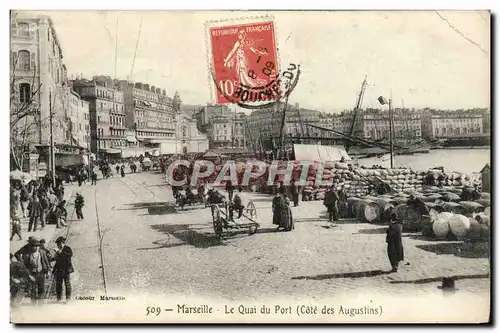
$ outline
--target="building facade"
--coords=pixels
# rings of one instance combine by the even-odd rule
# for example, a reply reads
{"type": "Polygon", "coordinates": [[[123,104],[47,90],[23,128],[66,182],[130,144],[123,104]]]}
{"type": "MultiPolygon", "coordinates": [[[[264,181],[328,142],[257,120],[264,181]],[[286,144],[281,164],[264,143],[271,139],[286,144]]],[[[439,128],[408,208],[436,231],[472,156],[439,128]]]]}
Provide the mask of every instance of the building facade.
{"type": "Polygon", "coordinates": [[[176,140],[175,136],[176,126],[175,122],[176,118],[174,107],[174,100],[166,94],[166,90],[161,88],[138,82],[134,84],[126,81],[119,81],[119,84],[124,93],[125,113],[125,124],[128,129],[135,130],[136,137],[139,146],[145,147],[156,150],[162,154],[172,154],[176,153],[176,140]]]}
{"type": "Polygon", "coordinates": [[[435,114],[430,116],[431,127],[432,131],[432,138],[438,138],[463,137],[472,136],[483,133],[483,116],[479,114],[470,114],[446,112],[442,114],[435,114]]]}
{"type": "MultiPolygon", "coordinates": [[[[421,114],[414,114],[406,113],[401,110],[395,109],[393,116],[393,138],[397,140],[420,140],[422,137],[422,131],[421,114]]],[[[390,128],[389,113],[386,111],[382,111],[377,113],[367,113],[363,114],[362,119],[363,133],[365,138],[374,140],[389,139],[390,137],[390,128]]]]}
{"type": "Polygon", "coordinates": [[[244,112],[237,113],[230,110],[228,106],[224,105],[208,105],[199,110],[194,116],[197,119],[199,127],[203,128],[209,140],[209,145],[210,149],[223,148],[247,148],[248,133],[247,124],[247,118],[244,112]]]}
{"type": "Polygon", "coordinates": [[[102,76],[96,76],[92,80],[78,79],[72,81],[73,89],[85,100],[89,102],[90,133],[91,141],[91,151],[94,153],[117,153],[116,148],[127,146],[124,98],[124,93],[116,83],[115,81],[108,77],[102,76]]]}
{"type": "Polygon", "coordinates": [[[69,90],[67,116],[69,120],[69,126],[67,134],[74,144],[85,149],[89,148],[90,140],[90,103],[80,98],[78,94],[72,90],[69,90]]]}
{"type": "Polygon", "coordinates": [[[66,116],[68,92],[66,67],[63,63],[63,53],[52,20],[47,16],[34,15],[28,12],[11,12],[10,46],[11,57],[10,62],[11,108],[11,132],[15,141],[21,137],[30,150],[36,145],[50,145],[50,113],[52,113],[52,126],[54,141],[57,145],[71,144],[66,135],[67,127],[66,116]]]}

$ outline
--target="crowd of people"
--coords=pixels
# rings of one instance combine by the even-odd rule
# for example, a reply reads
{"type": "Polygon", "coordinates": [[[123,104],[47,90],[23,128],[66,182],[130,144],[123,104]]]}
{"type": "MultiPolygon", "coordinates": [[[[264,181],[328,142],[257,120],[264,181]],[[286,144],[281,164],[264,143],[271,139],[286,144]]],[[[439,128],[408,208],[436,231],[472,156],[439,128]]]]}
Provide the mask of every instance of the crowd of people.
{"type": "Polygon", "coordinates": [[[29,218],[28,228],[27,232],[33,232],[39,229],[44,229],[46,224],[53,223],[59,228],[67,226],[67,211],[65,207],[66,203],[64,199],[65,190],[61,180],[56,178],[54,183],[50,177],[43,177],[40,181],[32,180],[28,184],[24,184],[22,180],[11,180],[10,197],[10,213],[12,226],[11,241],[16,235],[22,240],[21,218],[29,218]]]}
{"type": "Polygon", "coordinates": [[[48,294],[55,282],[57,300],[62,302],[63,294],[63,283],[65,288],[65,296],[67,302],[71,297],[71,289],[70,274],[74,272],[72,261],[73,252],[71,248],[66,245],[66,240],[63,236],[56,239],[56,248],[51,251],[46,247],[46,243],[44,239],[40,240],[34,237],[29,237],[27,244],[14,254],[10,253],[10,282],[11,306],[18,306],[24,296],[30,297],[33,304],[40,304],[43,300],[48,298],[48,294]],[[51,279],[48,285],[50,286],[47,290],[47,279],[51,279]]]}

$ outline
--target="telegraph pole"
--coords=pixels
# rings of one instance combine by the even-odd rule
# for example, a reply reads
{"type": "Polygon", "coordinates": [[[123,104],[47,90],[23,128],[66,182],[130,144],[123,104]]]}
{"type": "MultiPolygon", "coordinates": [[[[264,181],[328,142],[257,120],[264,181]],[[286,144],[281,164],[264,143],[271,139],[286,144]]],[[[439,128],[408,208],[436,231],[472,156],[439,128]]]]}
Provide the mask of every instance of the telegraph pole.
{"type": "Polygon", "coordinates": [[[53,122],[52,101],[52,94],[50,90],[49,93],[49,114],[50,134],[50,175],[54,184],[55,180],[55,156],[54,148],[53,127],[53,122]]]}
{"type": "Polygon", "coordinates": [[[393,147],[393,134],[394,130],[393,119],[392,98],[392,94],[391,92],[391,97],[389,100],[389,120],[390,138],[389,136],[390,144],[390,165],[392,170],[393,168],[393,158],[394,160],[393,154],[394,156],[393,147]]]}

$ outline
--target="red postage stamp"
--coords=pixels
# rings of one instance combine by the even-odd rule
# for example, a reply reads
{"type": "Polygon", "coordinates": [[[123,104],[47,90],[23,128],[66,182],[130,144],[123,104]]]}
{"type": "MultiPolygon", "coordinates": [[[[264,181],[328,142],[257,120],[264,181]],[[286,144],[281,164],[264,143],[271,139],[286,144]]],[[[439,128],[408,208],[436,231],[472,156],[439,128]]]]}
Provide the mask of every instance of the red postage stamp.
{"type": "Polygon", "coordinates": [[[277,79],[279,73],[275,37],[274,22],[268,20],[267,22],[249,23],[237,25],[229,25],[209,28],[212,74],[215,87],[217,105],[239,102],[245,102],[268,101],[276,99],[279,94],[279,85],[277,79]]]}

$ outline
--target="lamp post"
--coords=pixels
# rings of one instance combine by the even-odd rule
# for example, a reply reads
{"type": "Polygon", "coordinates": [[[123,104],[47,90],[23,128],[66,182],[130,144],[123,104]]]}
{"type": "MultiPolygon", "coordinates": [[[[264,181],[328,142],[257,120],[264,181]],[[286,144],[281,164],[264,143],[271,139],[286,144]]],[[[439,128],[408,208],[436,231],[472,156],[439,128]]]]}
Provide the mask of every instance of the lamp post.
{"type": "Polygon", "coordinates": [[[394,165],[393,156],[393,118],[392,101],[392,97],[388,100],[382,96],[381,95],[378,99],[379,103],[382,105],[388,104],[389,106],[389,134],[390,154],[390,165],[391,169],[392,169],[394,165]]]}

